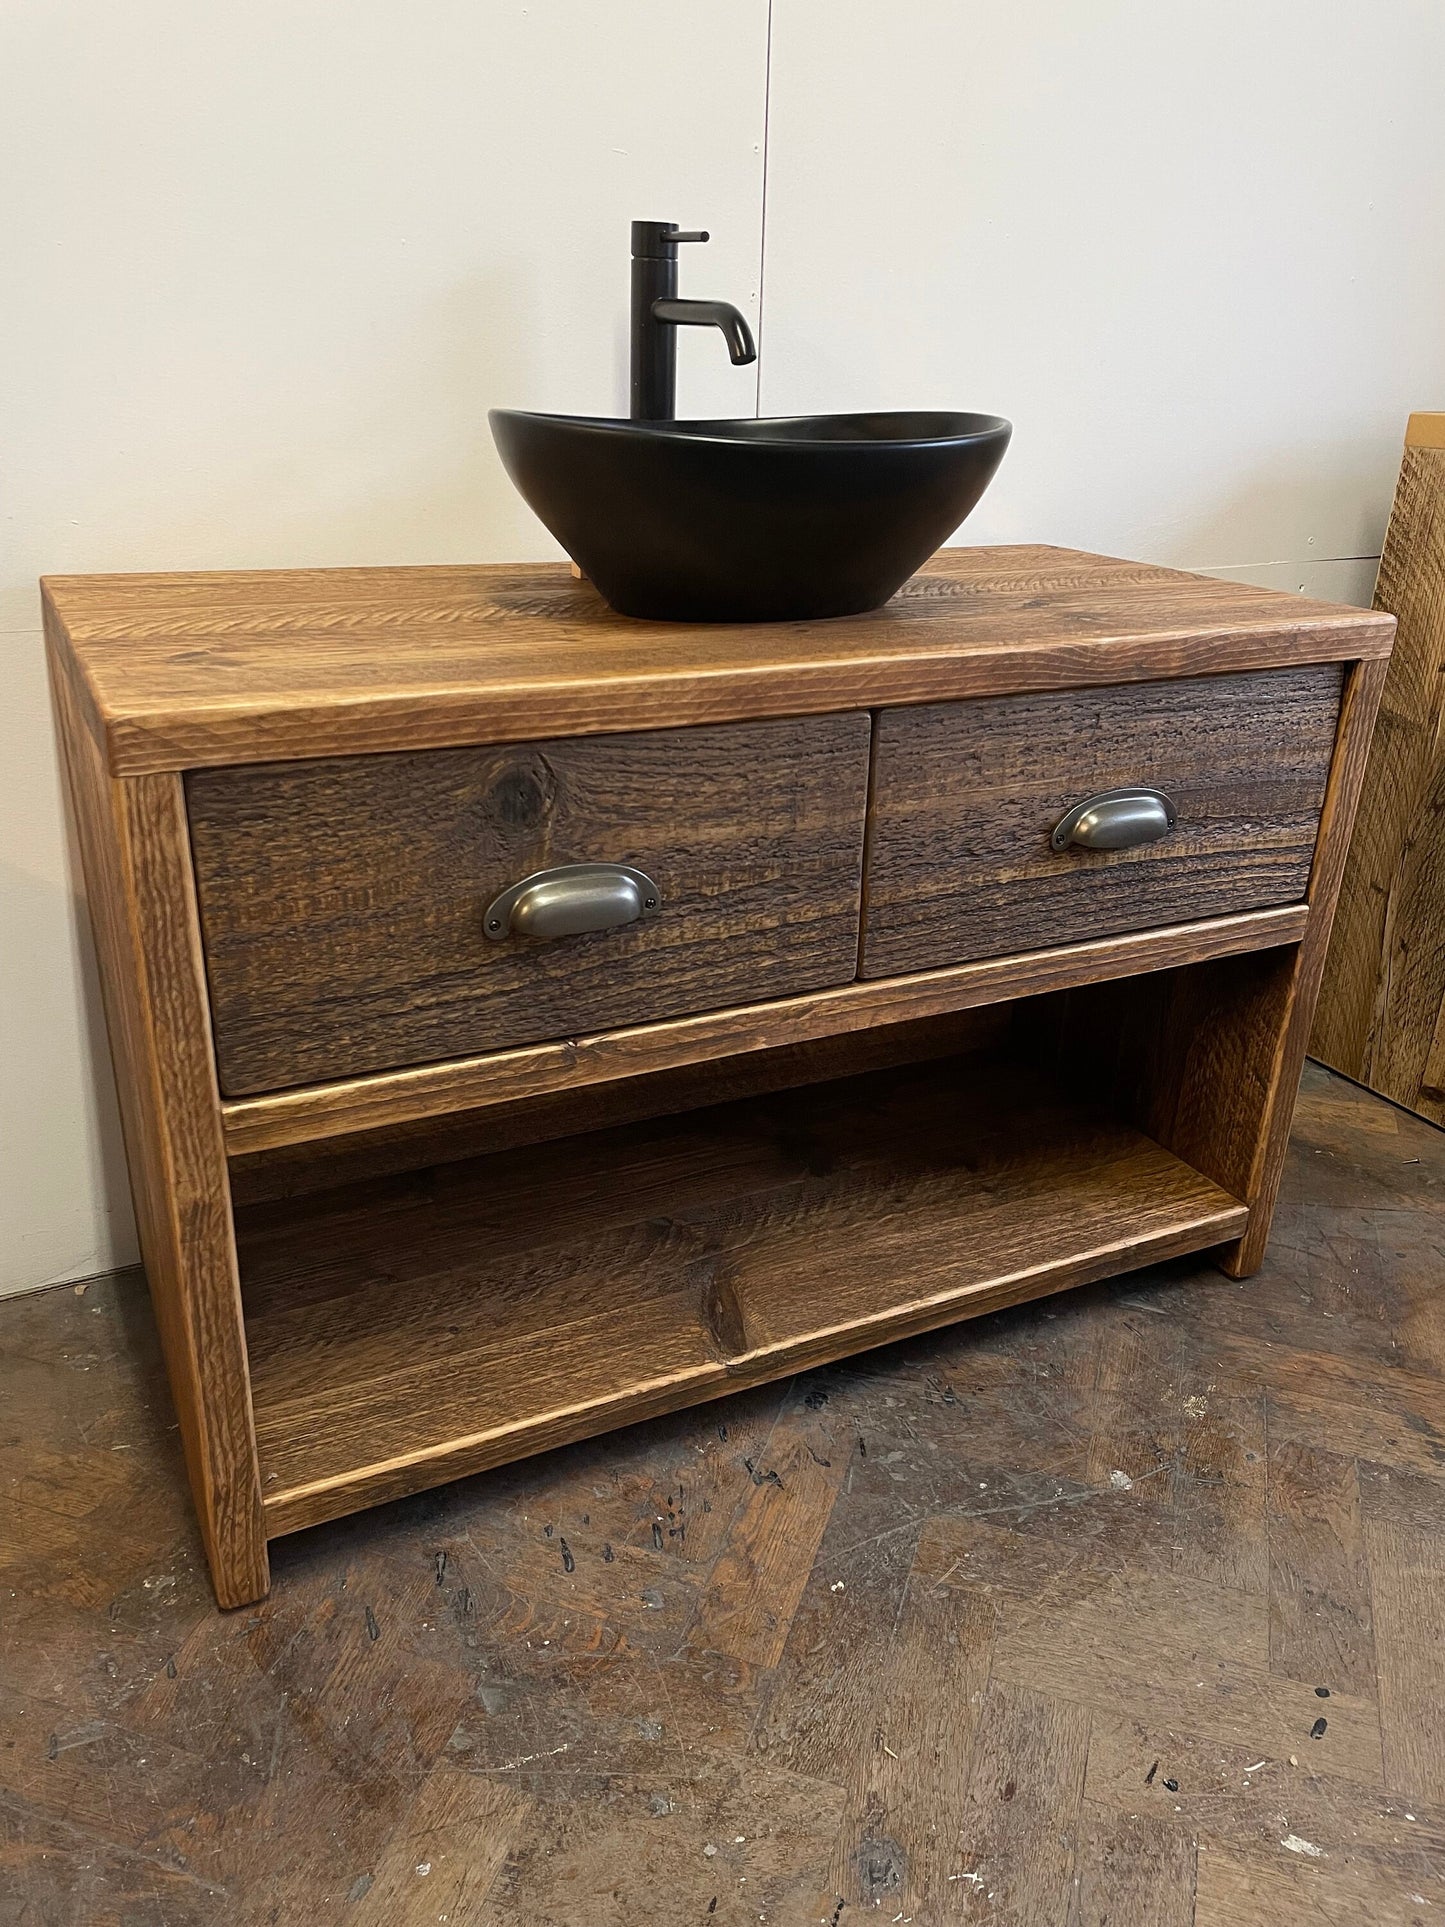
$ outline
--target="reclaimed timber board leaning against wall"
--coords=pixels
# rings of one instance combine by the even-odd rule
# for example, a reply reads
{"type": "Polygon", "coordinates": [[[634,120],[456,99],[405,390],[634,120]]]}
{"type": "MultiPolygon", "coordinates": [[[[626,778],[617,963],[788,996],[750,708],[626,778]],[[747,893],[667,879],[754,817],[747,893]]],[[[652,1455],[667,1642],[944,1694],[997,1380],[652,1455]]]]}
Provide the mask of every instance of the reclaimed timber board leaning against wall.
{"type": "Polygon", "coordinates": [[[1384,690],[1348,859],[1311,1048],[1320,1060],[1438,1124],[1445,1125],[1445,412],[1411,416],[1374,604],[1398,617],[1398,637],[1384,690]]]}

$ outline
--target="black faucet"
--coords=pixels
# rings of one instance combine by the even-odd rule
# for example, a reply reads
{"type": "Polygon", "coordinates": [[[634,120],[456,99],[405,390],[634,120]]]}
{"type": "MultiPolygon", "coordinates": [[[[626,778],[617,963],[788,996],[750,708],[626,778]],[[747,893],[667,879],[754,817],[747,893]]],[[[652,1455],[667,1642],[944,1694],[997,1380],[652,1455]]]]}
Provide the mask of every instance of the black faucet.
{"type": "Polygon", "coordinates": [[[746,365],[756,360],[756,347],[747,321],[739,310],[727,302],[679,298],[677,292],[679,243],[708,241],[707,231],[680,231],[674,222],[631,222],[631,355],[630,410],[632,420],[671,420],[676,416],[676,327],[684,325],[716,326],[723,332],[733,365],[746,365]]]}

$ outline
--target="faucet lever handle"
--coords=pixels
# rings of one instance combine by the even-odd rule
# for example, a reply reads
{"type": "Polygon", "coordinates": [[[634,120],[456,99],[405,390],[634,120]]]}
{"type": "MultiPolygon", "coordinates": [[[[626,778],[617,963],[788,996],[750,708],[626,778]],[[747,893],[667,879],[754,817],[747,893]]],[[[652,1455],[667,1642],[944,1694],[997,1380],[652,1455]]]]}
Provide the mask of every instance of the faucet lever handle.
{"type": "Polygon", "coordinates": [[[710,240],[710,231],[700,230],[698,231],[675,231],[664,234],[663,239],[672,243],[702,243],[710,240]]]}

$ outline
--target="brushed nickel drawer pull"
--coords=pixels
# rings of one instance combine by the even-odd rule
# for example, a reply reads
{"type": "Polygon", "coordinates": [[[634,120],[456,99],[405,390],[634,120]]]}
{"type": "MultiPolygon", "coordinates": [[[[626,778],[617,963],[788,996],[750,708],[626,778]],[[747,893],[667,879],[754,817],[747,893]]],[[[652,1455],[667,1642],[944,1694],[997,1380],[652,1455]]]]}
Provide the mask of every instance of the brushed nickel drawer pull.
{"type": "Polygon", "coordinates": [[[1175,828],[1178,814],[1170,797],[1156,790],[1142,787],[1124,787],[1098,793],[1074,805],[1058,823],[1051,836],[1051,847],[1060,853],[1072,845],[1090,850],[1111,851],[1132,848],[1159,840],[1175,828]]]}
{"type": "Polygon", "coordinates": [[[605,863],[576,863],[552,867],[523,878],[496,897],[485,912],[484,927],[487,938],[498,942],[513,934],[545,940],[607,930],[656,915],[662,901],[657,886],[644,872],[626,865],[605,863]]]}

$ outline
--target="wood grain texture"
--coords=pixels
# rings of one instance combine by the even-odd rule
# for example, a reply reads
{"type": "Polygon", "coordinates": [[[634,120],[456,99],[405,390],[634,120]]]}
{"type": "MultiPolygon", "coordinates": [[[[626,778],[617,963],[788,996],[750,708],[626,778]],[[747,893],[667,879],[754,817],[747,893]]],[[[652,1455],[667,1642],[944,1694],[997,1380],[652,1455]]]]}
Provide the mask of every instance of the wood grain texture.
{"type": "Polygon", "coordinates": [[[889,710],[877,718],[867,857],[868,897],[861,974],[871,978],[1297,901],[1307,886],[1338,720],[1342,670],[1328,665],[1303,669],[889,710]],[[1178,827],[1159,842],[1124,851],[1052,850],[1049,834],[1071,805],[1118,786],[1149,786],[1167,793],[1178,809],[1178,827]]]}
{"type": "Polygon", "coordinates": [[[996,1678],[990,1680],[981,1709],[960,1833],[966,1846],[959,1858],[982,1905],[973,1901],[957,1915],[999,1922],[1067,1920],[1073,1898],[1073,1879],[1091,1719],[1085,1708],[1032,1692],[996,1678]],[[1031,1850],[1019,1851],[1026,1839],[1031,1850]]]}
{"type": "Polygon", "coordinates": [[[807,991],[854,977],[870,723],[863,714],[812,719],[197,772],[187,781],[188,802],[222,1088],[235,1095],[346,1077],[807,991]],[[660,888],[660,913],[622,928],[545,943],[519,936],[492,942],[483,929],[485,906],[507,886],[554,864],[610,860],[640,867],[660,888]]]}
{"type": "Polygon", "coordinates": [[[907,1022],[1055,990],[1298,942],[1311,914],[1303,905],[1155,930],[874,983],[855,983],[776,1002],[626,1029],[477,1058],[223,1103],[227,1148],[235,1156],[445,1116],[454,1112],[525,1100],[754,1051],[780,1049],[862,1029],[907,1022]]]}
{"type": "MultiPolygon", "coordinates": [[[[1433,1920],[1445,1872],[1439,1613],[1445,1533],[1445,1297],[1439,1290],[1445,1135],[1344,1080],[1308,1068],[1270,1260],[1246,1290],[1223,1285],[1208,1256],[962,1324],[272,1544],[273,1596],[240,1618],[215,1612],[194,1527],[173,1502],[181,1455],[139,1272],[0,1302],[0,1778],[0,1918],[64,1927],[277,1927],[321,1921],[648,1927],[808,1927],[861,1920],[1027,1927],[1407,1927],[1433,1920]],[[1357,1466],[1369,1588],[1383,1635],[1378,1692],[1278,1674],[1267,1602],[1217,1578],[1217,1524],[1171,1476],[1178,1437],[1262,1400],[1272,1437],[1316,1423],[1357,1466]],[[817,1478],[797,1535],[757,1533],[798,1449],[817,1478]],[[1157,1439],[1164,1470],[1119,1489],[1104,1446],[1157,1439]],[[793,1608],[780,1660],[764,1666],[729,1651],[793,1608]],[[1067,1735],[1088,1723],[1082,1804],[1067,1735]],[[1024,1720],[986,1705],[995,1669],[1024,1720]],[[1018,1761],[1048,1778],[1038,1798],[1018,1761]]],[[[1328,1572],[1296,1467],[1274,1549],[1281,1596],[1302,1599],[1328,1572]]]]}
{"type": "Polygon", "coordinates": [[[1246,1237],[1221,1260],[1230,1276],[1249,1276],[1263,1261],[1338,889],[1385,664],[1370,660],[1350,668],[1308,887],[1310,920],[1297,946],[1155,975],[1146,980],[1081,988],[1056,1001],[1040,1028],[1040,1048],[1055,1065],[1069,1065],[1083,1088],[1118,1103],[1149,1135],[1251,1206],[1246,1237]]]}
{"type": "Polygon", "coordinates": [[[1270,1568],[1270,1670],[1295,1680],[1368,1695],[1376,1689],[1377,1667],[1357,1472],[1352,1460],[1280,1439],[1272,1441],[1268,1464],[1268,1525],[1270,1568]]]}
{"type": "Polygon", "coordinates": [[[229,1158],[232,1198],[237,1204],[256,1203],[586,1133],[747,1098],[1002,1044],[1012,1021],[1010,1006],[996,1004],[764,1049],[492,1105],[433,1120],[425,1119],[229,1158]]]}
{"type": "Polygon", "coordinates": [[[268,1570],[229,1193],[180,780],[169,775],[119,780],[108,775],[75,705],[62,650],[51,649],[52,684],[101,975],[138,1227],[198,1515],[220,1602],[231,1607],[265,1595],[268,1570]]]}
{"type": "MultiPolygon", "coordinates": [[[[1445,439],[1412,438],[1404,454],[1376,590],[1376,607],[1397,616],[1400,630],[1385,683],[1341,894],[1311,1048],[1322,1060],[1437,1123],[1445,1123],[1445,730],[1445,439]]],[[[1412,418],[1434,424],[1444,417],[1412,418]]]]}
{"type": "MultiPolygon", "coordinates": [[[[1393,1792],[1445,1809],[1445,1737],[1437,1714],[1445,1687],[1445,1539],[1441,1526],[1445,1487],[1438,1456],[1427,1472],[1404,1470],[1403,1454],[1393,1462],[1363,1462],[1359,1468],[1369,1580],[1374,1607],[1385,1780],[1393,1792]]],[[[1413,1429],[1420,1429],[1416,1409],[1423,1403],[1427,1410],[1441,1389],[1438,1380],[1392,1403],[1409,1408],[1413,1429]]],[[[1439,1290],[1433,1295],[1438,1317],[1439,1290]]]]}
{"type": "Polygon", "coordinates": [[[268,1531],[282,1533],[376,1500],[1008,1303],[1238,1235],[1246,1214],[1233,1199],[1145,1139],[1096,1112],[1062,1103],[1014,1063],[964,1058],[790,1093],[398,1179],[243,1210],[237,1220],[268,1531]]]}
{"type": "Polygon", "coordinates": [[[617,616],[561,565],[50,578],[44,587],[53,619],[75,652],[89,715],[116,772],[183,768],[804,714],[1013,691],[1087,686],[1387,654],[1390,619],[1165,569],[1042,546],[942,550],[883,611],[843,621],[758,626],[649,624],[617,616]]]}

